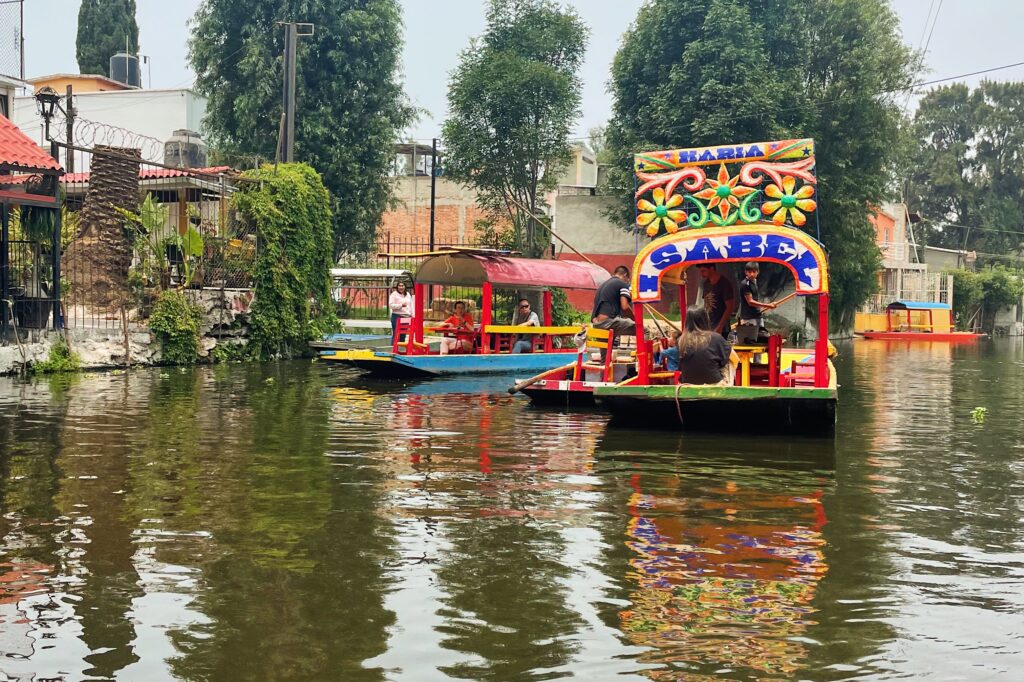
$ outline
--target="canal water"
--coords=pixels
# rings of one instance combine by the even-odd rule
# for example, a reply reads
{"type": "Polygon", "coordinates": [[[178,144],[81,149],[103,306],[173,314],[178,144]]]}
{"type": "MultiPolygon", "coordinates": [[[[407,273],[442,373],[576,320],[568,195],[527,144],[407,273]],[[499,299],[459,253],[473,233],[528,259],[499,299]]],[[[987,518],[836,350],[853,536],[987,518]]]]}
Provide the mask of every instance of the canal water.
{"type": "Polygon", "coordinates": [[[601,413],[542,411],[504,393],[508,380],[492,379],[370,385],[355,375],[317,362],[218,366],[0,382],[0,679],[241,680],[548,680],[889,679],[1022,679],[1024,672],[1024,357],[1020,339],[960,347],[856,342],[840,346],[841,407],[835,440],[663,433],[608,428],[601,413]],[[970,416],[976,406],[988,409],[980,424],[970,416]]]}

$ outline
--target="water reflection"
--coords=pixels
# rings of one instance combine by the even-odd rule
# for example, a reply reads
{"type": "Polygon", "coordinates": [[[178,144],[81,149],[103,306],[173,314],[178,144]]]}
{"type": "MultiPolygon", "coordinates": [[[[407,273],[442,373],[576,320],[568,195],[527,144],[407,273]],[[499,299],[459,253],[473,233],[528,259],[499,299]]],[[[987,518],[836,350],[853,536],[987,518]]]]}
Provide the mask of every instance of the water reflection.
{"type": "Polygon", "coordinates": [[[623,449],[626,440],[616,433],[602,443],[598,453],[598,468],[628,487],[626,528],[628,607],[618,612],[622,630],[631,642],[649,648],[639,661],[658,665],[646,674],[652,679],[676,679],[680,675],[792,675],[803,667],[808,652],[802,638],[814,623],[816,587],[828,572],[822,530],[827,520],[822,500],[834,484],[830,469],[832,450],[829,440],[798,442],[766,439],[761,442],[765,455],[735,449],[735,441],[706,436],[661,437],[657,452],[623,449]]]}
{"type": "Polygon", "coordinates": [[[843,389],[836,440],[658,433],[608,428],[601,413],[539,410],[505,393],[507,378],[368,384],[356,375],[306,363],[131,372],[21,382],[0,380],[0,670],[11,679],[237,679],[256,678],[386,680],[461,679],[836,679],[908,676],[1008,677],[1024,666],[1024,598],[1018,584],[1024,575],[1024,439],[1018,421],[1024,406],[1024,349],[1015,342],[920,349],[856,343],[843,345],[837,364],[843,389]],[[975,405],[990,409],[985,424],[969,421],[975,405]]]}

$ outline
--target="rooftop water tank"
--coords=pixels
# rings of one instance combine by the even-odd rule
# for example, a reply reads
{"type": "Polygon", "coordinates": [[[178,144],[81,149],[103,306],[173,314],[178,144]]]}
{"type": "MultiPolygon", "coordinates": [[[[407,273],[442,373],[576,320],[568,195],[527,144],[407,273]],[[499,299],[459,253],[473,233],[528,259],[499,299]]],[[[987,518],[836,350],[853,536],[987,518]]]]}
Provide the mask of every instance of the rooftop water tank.
{"type": "Polygon", "coordinates": [[[141,71],[138,57],[121,51],[110,58],[109,67],[110,79],[135,87],[141,87],[141,71]]]}
{"type": "Polygon", "coordinates": [[[185,129],[174,130],[171,138],[164,143],[164,165],[184,168],[198,168],[205,167],[207,163],[206,148],[199,133],[185,129]]]}

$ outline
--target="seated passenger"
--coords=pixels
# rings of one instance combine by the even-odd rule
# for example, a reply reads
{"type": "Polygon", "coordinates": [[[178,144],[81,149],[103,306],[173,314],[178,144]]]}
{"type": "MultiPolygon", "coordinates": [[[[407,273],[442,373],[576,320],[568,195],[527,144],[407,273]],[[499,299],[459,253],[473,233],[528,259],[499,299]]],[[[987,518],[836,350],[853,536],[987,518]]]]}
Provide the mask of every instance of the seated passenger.
{"type": "Polygon", "coordinates": [[[679,369],[679,342],[681,337],[681,333],[678,329],[672,328],[669,334],[667,347],[658,351],[655,357],[655,362],[660,363],[663,359],[665,362],[665,369],[668,371],[675,371],[679,369]]]}
{"type": "MultiPolygon", "coordinates": [[[[532,311],[529,301],[525,299],[520,299],[518,303],[518,308],[513,320],[513,325],[522,326],[540,326],[540,322],[536,313],[532,311]]],[[[514,340],[514,344],[511,350],[512,353],[528,353],[533,351],[533,336],[526,334],[517,334],[514,340]]]]}
{"type": "Polygon", "coordinates": [[[688,384],[715,385],[732,385],[735,375],[735,368],[738,361],[729,344],[719,333],[711,331],[709,318],[704,306],[699,304],[687,308],[684,331],[679,341],[679,356],[680,382],[688,384]]]}
{"type": "Polygon", "coordinates": [[[440,349],[440,355],[446,355],[452,352],[468,353],[472,351],[472,341],[474,329],[474,322],[472,316],[466,312],[465,302],[459,301],[455,303],[454,314],[447,318],[438,329],[442,331],[456,332],[453,336],[442,339],[440,349]]]}

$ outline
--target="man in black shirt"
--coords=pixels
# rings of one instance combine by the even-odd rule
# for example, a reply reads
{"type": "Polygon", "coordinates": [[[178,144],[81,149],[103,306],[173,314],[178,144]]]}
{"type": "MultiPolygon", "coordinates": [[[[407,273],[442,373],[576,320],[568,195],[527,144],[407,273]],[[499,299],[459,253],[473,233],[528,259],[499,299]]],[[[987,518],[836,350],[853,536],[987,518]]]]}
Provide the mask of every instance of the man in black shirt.
{"type": "Polygon", "coordinates": [[[705,279],[702,286],[704,305],[709,317],[712,330],[724,337],[728,336],[731,319],[736,307],[734,291],[731,283],[718,272],[715,263],[699,264],[697,268],[699,273],[705,279]]]}
{"type": "Polygon", "coordinates": [[[612,278],[603,283],[596,292],[592,314],[592,323],[595,328],[613,330],[616,336],[623,335],[635,335],[636,327],[632,307],[629,283],[629,269],[623,265],[619,265],[615,270],[612,278]]]}
{"type": "Polygon", "coordinates": [[[751,261],[746,263],[744,268],[745,278],[739,283],[740,306],[739,325],[737,331],[738,342],[742,344],[756,343],[758,336],[758,331],[762,325],[762,310],[776,308],[776,303],[758,301],[759,295],[757,280],[759,272],[758,262],[751,261]]]}

